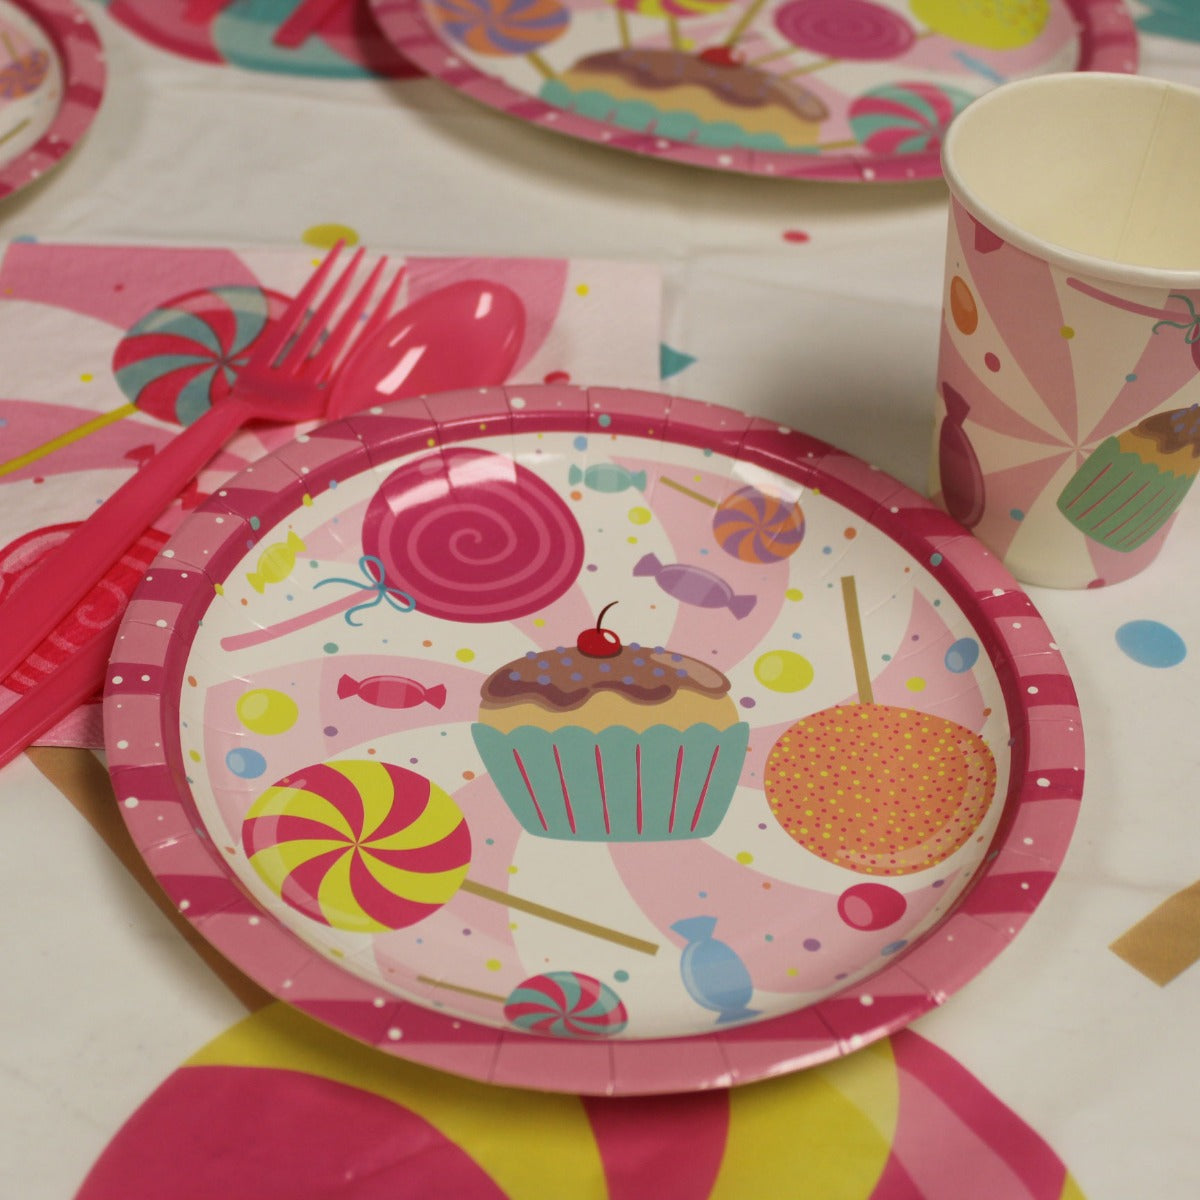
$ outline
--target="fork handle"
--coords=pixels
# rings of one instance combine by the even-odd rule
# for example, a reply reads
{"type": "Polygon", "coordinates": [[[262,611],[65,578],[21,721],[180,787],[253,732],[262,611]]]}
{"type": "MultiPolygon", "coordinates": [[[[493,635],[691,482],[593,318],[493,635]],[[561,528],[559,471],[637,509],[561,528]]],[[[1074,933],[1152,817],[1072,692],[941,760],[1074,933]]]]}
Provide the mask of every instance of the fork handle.
{"type": "Polygon", "coordinates": [[[254,414],[252,405],[232,394],[181,431],[39,562],[0,606],[0,678],[6,678],[27,656],[81,601],[172,502],[191,479],[215,456],[229,438],[254,414]]]}
{"type": "Polygon", "coordinates": [[[344,0],[301,0],[300,4],[286,20],[280,25],[273,37],[273,42],[280,47],[293,49],[303,44],[307,39],[344,0]]]}
{"type": "Polygon", "coordinates": [[[88,642],[20,697],[0,715],[0,767],[37,741],[40,736],[91,697],[104,682],[108,660],[115,642],[116,626],[110,625],[98,631],[88,642]]]}

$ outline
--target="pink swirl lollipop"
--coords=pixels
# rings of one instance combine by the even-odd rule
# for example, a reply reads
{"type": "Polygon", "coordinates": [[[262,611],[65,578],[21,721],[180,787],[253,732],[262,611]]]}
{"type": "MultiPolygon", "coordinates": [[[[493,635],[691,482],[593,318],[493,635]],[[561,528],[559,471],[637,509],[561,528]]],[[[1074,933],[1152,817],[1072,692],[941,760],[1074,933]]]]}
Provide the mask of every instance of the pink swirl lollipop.
{"type": "Polygon", "coordinates": [[[199,290],[176,298],[150,312],[131,327],[115,349],[112,365],[116,382],[135,407],[160,418],[187,426],[228,394],[239,368],[266,327],[287,306],[286,298],[253,286],[233,286],[199,290]]]}
{"type": "Polygon", "coordinates": [[[481,623],[508,620],[531,613],[557,599],[575,581],[583,562],[583,538],[575,518],[557,494],[531,471],[501,455],[465,447],[451,447],[404,464],[389,476],[370,503],[363,521],[363,552],[383,562],[388,582],[403,589],[424,613],[449,620],[481,623]]]}
{"type": "Polygon", "coordinates": [[[378,760],[332,760],[305,767],[280,779],[257,798],[245,816],[242,828],[242,846],[256,874],[285,904],[319,924],[353,932],[374,933],[409,927],[432,915],[461,891],[653,956],[657,945],[467,879],[472,851],[470,831],[455,799],[427,778],[405,767],[378,760]]]}
{"type": "Polygon", "coordinates": [[[524,980],[509,996],[504,1010],[506,1018],[520,1030],[562,1037],[594,1038],[614,1035],[624,1029],[628,1019],[624,1004],[613,990],[596,978],[573,971],[553,971],[524,980]]]}
{"type": "Polygon", "coordinates": [[[619,996],[607,985],[592,977],[575,971],[552,971],[524,980],[506,996],[424,975],[417,975],[417,981],[432,987],[464,993],[478,999],[490,1000],[503,1005],[506,1018],[515,1026],[523,1031],[561,1037],[592,1039],[612,1036],[622,1031],[628,1023],[627,1011],[619,996]]]}
{"type": "Polygon", "coordinates": [[[433,0],[430,8],[442,30],[449,36],[475,53],[491,56],[533,55],[565,32],[570,20],[569,13],[558,0],[433,0]]]}
{"type": "Polygon", "coordinates": [[[918,80],[887,84],[867,91],[851,103],[848,114],[852,130],[859,141],[868,151],[882,155],[913,154],[936,152],[951,121],[975,97],[961,90],[918,80]]]}
{"type": "Polygon", "coordinates": [[[904,54],[915,41],[915,30],[898,12],[867,0],[792,0],[775,12],[775,24],[780,33],[795,47],[809,50],[826,57],[866,61],[891,59],[904,54]]]}

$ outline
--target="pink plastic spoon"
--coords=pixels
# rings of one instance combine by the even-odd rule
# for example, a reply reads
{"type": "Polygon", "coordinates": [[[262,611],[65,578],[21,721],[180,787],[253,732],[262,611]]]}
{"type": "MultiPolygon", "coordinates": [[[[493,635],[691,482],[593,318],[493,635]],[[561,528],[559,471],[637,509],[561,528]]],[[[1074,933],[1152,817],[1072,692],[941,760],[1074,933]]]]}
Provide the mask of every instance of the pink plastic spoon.
{"type": "Polygon", "coordinates": [[[389,400],[473,387],[495,386],[507,380],[517,360],[525,334],[525,311],[521,299],[507,286],[483,280],[464,280],[433,291],[396,313],[358,347],[338,375],[327,416],[334,419],[389,400]]]}

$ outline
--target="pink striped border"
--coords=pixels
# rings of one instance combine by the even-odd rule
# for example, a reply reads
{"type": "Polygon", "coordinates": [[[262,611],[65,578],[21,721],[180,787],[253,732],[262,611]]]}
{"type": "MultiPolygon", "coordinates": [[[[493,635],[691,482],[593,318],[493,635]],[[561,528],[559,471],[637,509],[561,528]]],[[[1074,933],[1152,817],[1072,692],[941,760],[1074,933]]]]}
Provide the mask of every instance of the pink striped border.
{"type": "Polygon", "coordinates": [[[106,80],[106,69],[102,44],[94,28],[73,0],[9,0],[42,27],[54,46],[63,70],[63,96],[53,122],[40,139],[24,153],[0,168],[0,199],[31,183],[60,162],[82,137],[91,124],[101,104],[106,80]]]}
{"type": "Polygon", "coordinates": [[[110,662],[104,699],[108,765],[133,840],[165,892],[212,945],[276,997],[366,1043],[400,1057],[486,1082],[597,1095],[636,1095],[736,1085],[826,1062],[900,1029],[944,1001],[985,967],[1020,931],[1053,881],[1069,844],[1082,795],[1084,750],[1079,708],[1070,676],[1050,633],[1028,597],[995,557],[942,510],[881,471],[812,437],[720,406],[634,390],[535,385],[466,391],[438,398],[439,422],[423,399],[402,401],[319,428],[237,475],[188,519],[150,569],[128,607],[110,662]],[[887,535],[932,573],[970,620],[1003,685],[1011,738],[1010,783],[1002,821],[977,877],[941,923],[871,977],[818,1004],[764,1022],[700,1036],[606,1043],[568,1042],[475,1025],[405,1002],[336,966],[305,945],[244,893],[202,827],[191,796],[179,741],[178,704],[190,635],[213,593],[237,561],[301,503],[303,495],[428,444],[470,441],[480,422],[462,419],[472,411],[506,419],[513,431],[558,429],[649,436],[730,454],[817,489],[887,535]],[[161,757],[148,763],[127,748],[127,733],[148,727],[160,730],[161,757]]]}
{"type": "MultiPolygon", "coordinates": [[[[941,177],[940,151],[904,155],[788,154],[741,148],[702,147],[649,134],[634,132],[558,109],[491,76],[482,73],[445,42],[424,17],[421,0],[368,0],[377,23],[396,50],[426,73],[487,106],[547,130],[651,158],[712,169],[779,178],[799,178],[840,182],[894,183],[941,177]]],[[[1123,0],[1052,0],[1065,5],[1077,23],[1081,43],[1077,70],[1135,73],[1138,67],[1137,29],[1123,0]]]]}

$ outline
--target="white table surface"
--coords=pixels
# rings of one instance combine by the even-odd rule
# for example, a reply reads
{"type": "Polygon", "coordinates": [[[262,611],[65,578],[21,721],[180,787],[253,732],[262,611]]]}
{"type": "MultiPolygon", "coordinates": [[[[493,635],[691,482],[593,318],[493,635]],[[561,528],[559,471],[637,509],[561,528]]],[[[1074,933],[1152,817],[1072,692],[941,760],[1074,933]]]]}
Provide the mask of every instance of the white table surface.
{"type": "MultiPolygon", "coordinates": [[[[338,221],[376,250],[632,258],[660,263],[666,278],[665,342],[697,359],[669,388],[802,427],[923,489],[928,461],[946,206],[942,183],[857,187],[777,182],[673,167],[550,136],[480,108],[433,80],[351,81],[259,74],[186,62],[139,41],[93,2],[85,7],[105,42],[110,75],[102,109],[85,141],[60,169],[0,207],[0,239],[295,246],[309,226],[338,221]]],[[[1029,589],[1062,648],[1080,695],[1088,747],[1086,788],[1075,836],[1058,879],[1018,939],[974,981],[916,1025],[1029,1122],[1065,1162],[1090,1200],[1193,1200],[1200,1192],[1194,1116],[1200,1109],[1200,966],[1159,987],[1112,953],[1108,944],[1168,896],[1200,878],[1200,746],[1193,717],[1200,688],[1200,606],[1195,599],[1200,501],[1183,511],[1164,556],[1139,578],[1111,589],[1080,593],[1029,589]],[[1116,649],[1115,628],[1133,618],[1158,619],[1182,634],[1191,654],[1171,671],[1139,666],[1116,649]]],[[[34,1200],[68,1197],[130,1111],[187,1056],[246,1012],[184,942],[87,824],[23,756],[0,772],[0,1196],[34,1200]]],[[[1142,72],[1200,84],[1200,44],[1143,38],[1142,72]]]]}

